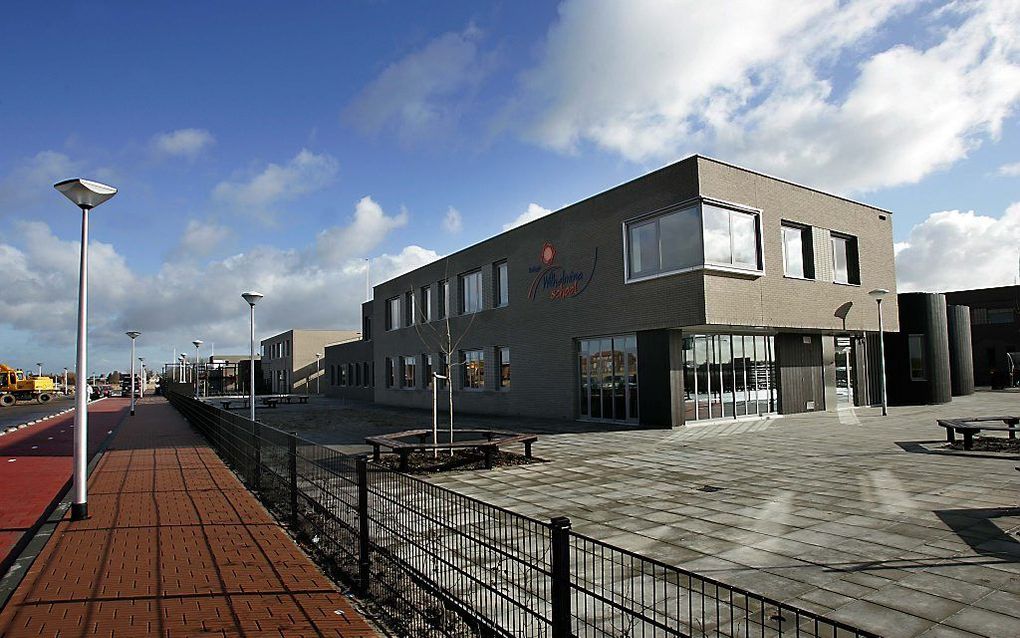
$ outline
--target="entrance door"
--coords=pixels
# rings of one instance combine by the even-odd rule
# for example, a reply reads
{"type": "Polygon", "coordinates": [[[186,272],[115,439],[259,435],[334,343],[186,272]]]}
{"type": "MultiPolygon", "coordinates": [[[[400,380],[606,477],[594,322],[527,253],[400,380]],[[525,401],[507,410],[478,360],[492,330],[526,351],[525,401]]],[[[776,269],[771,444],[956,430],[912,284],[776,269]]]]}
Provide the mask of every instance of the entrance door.
{"type": "Polygon", "coordinates": [[[582,419],[632,423],[638,423],[638,380],[636,335],[629,334],[579,340],[579,415],[582,419]]]}
{"type": "Polygon", "coordinates": [[[853,405],[853,385],[851,345],[851,339],[847,337],[836,337],[835,345],[836,396],[838,405],[853,405]]]}

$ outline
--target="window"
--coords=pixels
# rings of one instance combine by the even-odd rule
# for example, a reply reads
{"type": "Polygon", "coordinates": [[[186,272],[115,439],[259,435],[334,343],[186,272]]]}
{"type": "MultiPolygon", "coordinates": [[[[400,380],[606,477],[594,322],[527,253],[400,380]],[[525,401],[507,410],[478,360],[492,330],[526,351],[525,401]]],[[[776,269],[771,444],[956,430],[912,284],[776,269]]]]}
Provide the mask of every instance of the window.
{"type": "Polygon", "coordinates": [[[347,385],[351,387],[355,386],[354,379],[354,364],[349,363],[345,365],[347,385]]]}
{"type": "Polygon", "coordinates": [[[460,314],[468,314],[480,311],[482,308],[482,290],[481,271],[476,270],[472,272],[464,274],[460,276],[460,314]]]}
{"type": "Polygon", "coordinates": [[[395,330],[399,328],[401,319],[400,306],[400,297],[394,297],[386,301],[386,330],[395,330]]]}
{"type": "Polygon", "coordinates": [[[415,386],[415,378],[416,364],[414,356],[406,356],[400,357],[401,375],[401,387],[407,389],[413,389],[415,386]]]}
{"type": "Polygon", "coordinates": [[[446,388],[449,381],[449,368],[446,354],[441,352],[438,356],[439,366],[438,374],[445,378],[438,379],[438,387],[442,389],[446,388]]]}
{"type": "Polygon", "coordinates": [[[385,385],[387,388],[391,388],[395,386],[395,380],[394,363],[391,358],[387,357],[385,360],[385,385]]]}
{"type": "Polygon", "coordinates": [[[756,215],[737,211],[708,204],[702,204],[705,259],[705,263],[757,270],[760,266],[758,255],[758,223],[756,215]]]}
{"type": "Polygon", "coordinates": [[[860,285],[857,240],[851,236],[832,233],[831,242],[833,255],[834,283],[860,285]]]}
{"type": "Polygon", "coordinates": [[[503,346],[496,349],[498,358],[499,380],[499,386],[501,390],[508,390],[510,387],[510,351],[509,347],[503,346]]]}
{"type": "Polygon", "coordinates": [[[362,385],[361,372],[361,365],[357,363],[353,364],[354,370],[354,375],[353,384],[356,388],[362,385]]]}
{"type": "Polygon", "coordinates": [[[482,350],[467,350],[461,352],[461,358],[463,365],[463,388],[473,390],[481,390],[485,388],[484,375],[484,354],[482,350]]]}
{"type": "Polygon", "coordinates": [[[421,305],[422,321],[427,322],[434,320],[432,298],[430,285],[421,288],[421,305]]]}
{"type": "Polygon", "coordinates": [[[432,389],[434,381],[433,370],[433,355],[429,354],[422,355],[423,365],[423,387],[427,389],[432,389]]]}
{"type": "Polygon", "coordinates": [[[924,334],[910,334],[908,337],[908,343],[911,380],[918,381],[926,380],[926,366],[924,350],[924,334]]]}
{"type": "Polygon", "coordinates": [[[1014,313],[1013,309],[1007,308],[995,308],[991,309],[987,309],[987,323],[992,324],[1009,324],[1014,322],[1014,313]]]}
{"type": "Polygon", "coordinates": [[[814,279],[814,261],[810,227],[800,226],[783,222],[782,229],[784,274],[789,277],[814,279]]]}
{"type": "Polygon", "coordinates": [[[494,265],[495,297],[494,302],[494,307],[502,307],[507,306],[509,301],[508,288],[508,262],[504,260],[494,265]]]}
{"type": "Polygon", "coordinates": [[[367,315],[363,317],[362,340],[370,340],[372,337],[371,333],[371,329],[372,325],[371,316],[367,315]]]}
{"type": "Polygon", "coordinates": [[[406,315],[404,320],[406,326],[413,326],[418,320],[416,313],[416,309],[415,296],[413,291],[408,291],[405,295],[405,309],[406,315]]]}
{"type": "Polygon", "coordinates": [[[348,384],[348,380],[346,374],[346,366],[341,364],[339,371],[340,378],[339,379],[339,385],[346,387],[348,384]]]}
{"type": "Polygon", "coordinates": [[[336,379],[336,366],[331,364],[330,367],[330,386],[337,386],[336,379]]]}
{"type": "Polygon", "coordinates": [[[438,300],[439,308],[439,318],[443,319],[449,316],[449,280],[442,280],[439,284],[439,296],[438,300]]]}
{"type": "Polygon", "coordinates": [[[362,378],[364,387],[369,387],[371,383],[371,376],[369,370],[369,363],[365,361],[362,365],[363,369],[363,373],[362,378]]]}
{"type": "Polygon", "coordinates": [[[630,226],[628,230],[628,249],[631,277],[642,277],[696,266],[702,264],[701,229],[698,209],[696,206],[674,212],[630,226]]]}

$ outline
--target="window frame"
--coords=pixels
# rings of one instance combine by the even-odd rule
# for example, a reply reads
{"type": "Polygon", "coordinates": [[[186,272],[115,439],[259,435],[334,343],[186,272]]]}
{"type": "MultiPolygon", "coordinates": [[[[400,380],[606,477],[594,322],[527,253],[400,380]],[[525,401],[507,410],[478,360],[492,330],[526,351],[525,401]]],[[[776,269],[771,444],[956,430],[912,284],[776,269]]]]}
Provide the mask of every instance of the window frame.
{"type": "Polygon", "coordinates": [[[432,288],[431,284],[421,287],[420,291],[421,323],[425,323],[433,321],[435,318],[433,312],[432,293],[431,295],[432,288]]]}
{"type": "Polygon", "coordinates": [[[780,229],[782,249],[782,256],[784,277],[805,280],[816,280],[815,258],[813,244],[814,235],[812,226],[786,220],[781,220],[780,229]],[[800,233],[801,247],[804,275],[790,274],[788,267],[788,260],[787,231],[796,231],[800,233]]]}
{"type": "Polygon", "coordinates": [[[448,278],[439,281],[438,286],[438,296],[439,308],[438,319],[446,319],[450,317],[450,281],[448,278]]]}
{"type": "Polygon", "coordinates": [[[498,382],[497,389],[500,391],[509,391],[511,388],[512,371],[511,366],[510,346],[496,346],[495,350],[497,367],[498,382]],[[504,366],[506,367],[506,375],[503,374],[504,366]]]}
{"type": "Polygon", "coordinates": [[[908,334],[908,365],[911,381],[927,381],[927,363],[925,349],[925,334],[921,333],[908,334]],[[917,347],[916,355],[920,362],[920,369],[919,376],[915,371],[914,364],[915,356],[915,343],[917,347]]]}
{"type": "Polygon", "coordinates": [[[468,315],[477,313],[485,309],[483,297],[484,287],[484,283],[482,279],[482,270],[479,268],[458,275],[458,287],[459,297],[458,302],[460,315],[468,315]],[[478,276],[478,282],[477,309],[469,310],[467,307],[467,288],[466,284],[469,277],[473,278],[474,276],[478,276]]]}
{"type": "Polygon", "coordinates": [[[397,330],[402,327],[403,319],[401,311],[402,307],[401,296],[397,295],[386,300],[385,311],[385,327],[387,332],[397,330]]]}
{"type": "Polygon", "coordinates": [[[402,356],[398,357],[400,372],[399,378],[401,390],[414,390],[417,386],[417,359],[414,354],[409,356],[402,356]]]}
{"type": "Polygon", "coordinates": [[[830,230],[830,256],[832,260],[832,282],[839,285],[861,286],[860,259],[859,240],[856,236],[846,233],[830,230]],[[837,240],[842,241],[846,247],[845,254],[847,265],[847,281],[837,280],[836,253],[837,240]]]}
{"type": "Polygon", "coordinates": [[[462,368],[461,383],[461,389],[465,391],[476,392],[485,391],[485,362],[484,349],[480,348],[474,349],[465,349],[460,351],[460,360],[462,368]],[[468,382],[473,378],[469,372],[470,364],[468,354],[473,355],[477,354],[477,362],[481,364],[481,375],[473,375],[480,380],[478,385],[472,385],[468,382]]]}
{"type": "Polygon", "coordinates": [[[418,319],[416,315],[417,311],[417,307],[416,296],[414,290],[409,290],[404,295],[403,307],[404,313],[404,327],[410,327],[418,323],[418,319]]]}
{"type": "Polygon", "coordinates": [[[423,374],[422,379],[424,389],[429,390],[433,389],[433,383],[436,381],[433,374],[434,366],[433,354],[425,353],[422,356],[422,370],[423,374]]]}
{"type": "Polygon", "coordinates": [[[494,284],[493,307],[498,308],[508,307],[509,303],[508,277],[509,271],[507,258],[493,264],[493,280],[494,284]]]}

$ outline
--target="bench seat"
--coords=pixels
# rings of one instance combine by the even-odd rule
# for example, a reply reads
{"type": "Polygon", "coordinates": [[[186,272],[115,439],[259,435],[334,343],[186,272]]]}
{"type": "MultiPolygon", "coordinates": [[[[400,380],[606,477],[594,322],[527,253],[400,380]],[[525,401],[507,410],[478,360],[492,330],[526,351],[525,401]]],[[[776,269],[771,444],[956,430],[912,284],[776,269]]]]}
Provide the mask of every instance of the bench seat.
{"type": "Polygon", "coordinates": [[[1009,439],[1016,439],[1016,434],[1020,429],[1020,417],[1012,416],[990,416],[986,417],[971,417],[952,419],[937,419],[937,424],[946,429],[948,443],[955,442],[957,432],[963,436],[965,450],[971,450],[973,446],[973,436],[983,430],[994,431],[1006,431],[1009,439]]]}

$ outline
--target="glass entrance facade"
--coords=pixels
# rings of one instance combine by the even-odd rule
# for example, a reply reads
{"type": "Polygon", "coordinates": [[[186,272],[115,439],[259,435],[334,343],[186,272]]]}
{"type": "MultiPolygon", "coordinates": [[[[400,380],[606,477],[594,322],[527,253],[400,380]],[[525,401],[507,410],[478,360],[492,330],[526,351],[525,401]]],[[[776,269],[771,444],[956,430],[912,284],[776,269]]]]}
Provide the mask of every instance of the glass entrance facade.
{"type": "Polygon", "coordinates": [[[582,419],[638,423],[638,383],[636,335],[631,334],[579,340],[579,414],[582,419]]]}
{"type": "Polygon", "coordinates": [[[774,349],[774,337],[769,335],[744,335],[716,334],[712,335],[689,335],[684,338],[684,406],[685,422],[768,414],[778,411],[774,349]]]}

